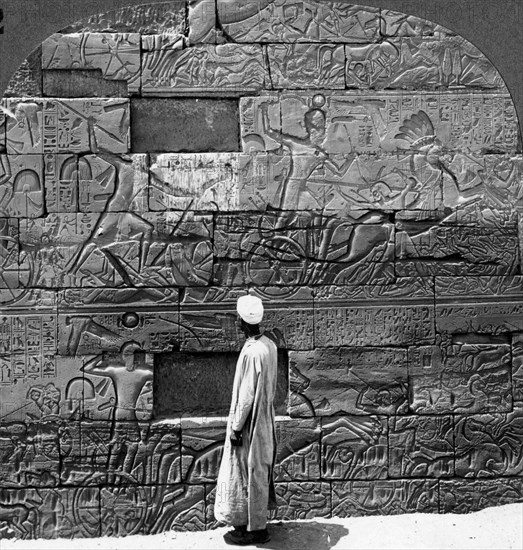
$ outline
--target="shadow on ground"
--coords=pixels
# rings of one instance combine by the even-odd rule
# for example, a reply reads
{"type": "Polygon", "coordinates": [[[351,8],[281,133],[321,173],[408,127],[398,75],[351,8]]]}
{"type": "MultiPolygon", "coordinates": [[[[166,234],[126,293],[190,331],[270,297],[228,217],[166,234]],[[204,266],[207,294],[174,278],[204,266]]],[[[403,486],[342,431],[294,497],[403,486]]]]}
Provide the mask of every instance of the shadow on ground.
{"type": "Polygon", "coordinates": [[[271,535],[271,540],[267,543],[256,547],[274,550],[305,550],[309,549],[320,550],[329,550],[336,545],[341,538],[349,533],[348,529],[342,525],[333,523],[320,523],[313,521],[307,523],[291,522],[280,522],[270,523],[268,527],[271,535]]]}

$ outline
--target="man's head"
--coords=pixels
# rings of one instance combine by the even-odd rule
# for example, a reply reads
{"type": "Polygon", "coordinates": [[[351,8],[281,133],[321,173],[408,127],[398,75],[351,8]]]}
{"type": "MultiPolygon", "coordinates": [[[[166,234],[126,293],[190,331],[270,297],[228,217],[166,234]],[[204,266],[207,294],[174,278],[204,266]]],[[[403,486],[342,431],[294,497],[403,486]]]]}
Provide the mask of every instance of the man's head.
{"type": "Polygon", "coordinates": [[[248,336],[259,334],[259,324],[263,318],[264,310],[262,302],[260,298],[249,294],[239,298],[237,302],[237,310],[239,321],[239,328],[248,336]]]}

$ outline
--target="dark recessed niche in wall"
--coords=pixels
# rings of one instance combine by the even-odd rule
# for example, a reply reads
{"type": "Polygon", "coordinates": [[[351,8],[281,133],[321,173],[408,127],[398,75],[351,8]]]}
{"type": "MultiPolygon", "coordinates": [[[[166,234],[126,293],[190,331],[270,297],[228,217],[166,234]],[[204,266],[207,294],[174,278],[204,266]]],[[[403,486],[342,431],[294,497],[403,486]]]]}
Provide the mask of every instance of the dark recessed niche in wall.
{"type": "Polygon", "coordinates": [[[240,151],[238,99],[182,98],[131,98],[131,141],[133,153],[190,152],[231,152],[240,151]]]}
{"type": "MultiPolygon", "coordinates": [[[[239,354],[235,352],[209,352],[203,353],[174,352],[170,353],[155,354],[154,377],[154,409],[153,414],[155,418],[175,417],[181,414],[199,416],[226,416],[229,411],[236,364],[239,354]]],[[[288,376],[288,350],[278,350],[278,376],[275,403],[276,414],[283,415],[287,414],[288,376]]]]}

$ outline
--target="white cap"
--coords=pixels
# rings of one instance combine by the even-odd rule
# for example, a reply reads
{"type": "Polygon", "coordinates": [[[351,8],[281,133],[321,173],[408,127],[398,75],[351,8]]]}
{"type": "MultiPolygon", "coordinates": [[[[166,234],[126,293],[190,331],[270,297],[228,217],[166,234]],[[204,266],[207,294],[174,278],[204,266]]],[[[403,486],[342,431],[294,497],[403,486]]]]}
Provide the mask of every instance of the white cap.
{"type": "Polygon", "coordinates": [[[240,296],[237,302],[237,311],[240,317],[248,324],[256,325],[260,323],[263,317],[264,311],[263,305],[261,299],[255,296],[250,295],[240,296]]]}

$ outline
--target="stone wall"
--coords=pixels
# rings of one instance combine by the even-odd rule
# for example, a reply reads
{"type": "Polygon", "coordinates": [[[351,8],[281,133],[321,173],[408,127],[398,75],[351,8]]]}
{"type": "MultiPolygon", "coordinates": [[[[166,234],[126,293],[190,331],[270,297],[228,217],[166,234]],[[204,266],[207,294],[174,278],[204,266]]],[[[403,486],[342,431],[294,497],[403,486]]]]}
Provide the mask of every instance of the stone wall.
{"type": "Polygon", "coordinates": [[[523,500],[523,348],[523,163],[515,108],[498,72],[473,45],[448,30],[408,15],[338,2],[200,0],[128,8],[83,20],[44,41],[13,77],[0,111],[0,535],[23,537],[88,537],[213,528],[214,489],[224,435],[231,374],[242,340],[235,327],[235,300],[250,287],[265,301],[265,325],[280,347],[277,490],[281,504],[272,517],[284,519],[414,512],[464,512],[523,500]]]}

